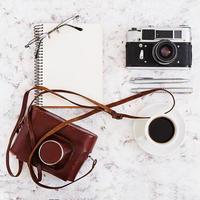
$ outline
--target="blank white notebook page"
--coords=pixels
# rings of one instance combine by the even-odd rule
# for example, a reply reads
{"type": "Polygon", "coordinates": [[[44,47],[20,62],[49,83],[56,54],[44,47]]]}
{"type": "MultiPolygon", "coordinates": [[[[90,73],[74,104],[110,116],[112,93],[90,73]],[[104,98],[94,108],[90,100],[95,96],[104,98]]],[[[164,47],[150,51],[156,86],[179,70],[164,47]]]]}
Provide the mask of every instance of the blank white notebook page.
{"type": "MultiPolygon", "coordinates": [[[[94,99],[95,100],[102,102],[103,98],[102,67],[102,30],[100,25],[96,24],[80,24],[75,26],[83,28],[83,30],[79,31],[70,27],[66,26],[59,29],[59,32],[55,32],[51,34],[50,38],[46,37],[43,41],[43,85],[52,88],[70,90],[76,92],[94,99]]],[[[71,105],[69,103],[49,94],[43,96],[43,105],[71,105]]],[[[89,105],[86,100],[85,102],[79,98],[75,97],[75,98],[70,95],[63,95],[79,103],[83,103],[89,105]]],[[[53,27],[55,27],[55,24],[51,24],[43,24],[43,31],[45,32],[49,31],[53,27]]]]}

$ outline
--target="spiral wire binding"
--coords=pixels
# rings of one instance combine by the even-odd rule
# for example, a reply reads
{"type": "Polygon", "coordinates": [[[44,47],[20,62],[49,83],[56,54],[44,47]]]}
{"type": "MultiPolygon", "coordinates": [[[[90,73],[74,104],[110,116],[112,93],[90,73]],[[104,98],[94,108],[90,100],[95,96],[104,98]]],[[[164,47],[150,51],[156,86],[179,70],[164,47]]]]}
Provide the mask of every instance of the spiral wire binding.
{"type": "MultiPolygon", "coordinates": [[[[38,86],[42,86],[43,84],[43,42],[39,43],[41,42],[39,40],[35,42],[35,54],[38,53],[38,55],[34,60],[34,84],[38,86]]],[[[39,24],[39,25],[34,26],[34,37],[39,38],[43,33],[43,24],[39,24]]],[[[43,103],[43,96],[41,95],[35,100],[35,104],[39,106],[41,106],[43,103]]],[[[35,92],[35,96],[36,96],[40,93],[39,92],[37,89],[35,92]]]]}

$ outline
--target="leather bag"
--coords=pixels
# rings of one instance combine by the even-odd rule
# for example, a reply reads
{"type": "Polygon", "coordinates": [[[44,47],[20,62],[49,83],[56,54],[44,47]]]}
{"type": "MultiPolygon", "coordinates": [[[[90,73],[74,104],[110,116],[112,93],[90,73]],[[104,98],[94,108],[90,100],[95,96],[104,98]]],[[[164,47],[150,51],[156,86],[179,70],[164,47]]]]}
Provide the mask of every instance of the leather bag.
{"type": "MultiPolygon", "coordinates": [[[[42,86],[36,86],[25,92],[23,99],[21,111],[15,127],[10,137],[6,155],[6,163],[7,169],[10,175],[15,177],[20,175],[23,167],[23,163],[27,163],[32,180],[39,186],[50,189],[59,189],[69,185],[87,176],[94,168],[98,160],[92,158],[90,155],[97,139],[97,135],[73,123],[102,111],[106,112],[115,119],[120,119],[127,118],[132,119],[149,118],[148,116],[144,117],[136,116],[116,112],[111,108],[128,102],[129,101],[136,99],[161,90],[168,93],[172,97],[173,103],[172,107],[165,113],[167,113],[171,111],[175,105],[175,100],[173,95],[167,90],[160,88],[148,90],[106,105],[104,105],[89,98],[71,91],[54,89],[51,90],[42,86]],[[76,107],[89,109],[89,111],[76,117],[69,119],[64,119],[54,114],[41,106],[34,105],[35,100],[40,96],[46,93],[50,93],[75,105],[76,107]],[[42,161],[39,153],[44,144],[50,141],[59,144],[64,150],[61,158],[58,163],[49,165],[42,161]],[[65,181],[70,181],[62,186],[50,186],[42,183],[42,172],[45,171],[65,181]],[[66,93],[78,96],[85,99],[95,106],[91,106],[79,104],[61,95],[62,93],[66,93]],[[10,166],[9,158],[10,152],[15,155],[18,160],[19,166],[16,174],[13,173],[10,166]],[[81,167],[88,158],[91,158],[92,162],[90,170],[78,178],[76,178],[81,167]],[[36,90],[40,91],[37,95],[28,106],[28,100],[29,94],[32,90],[36,90]]],[[[49,159],[55,158],[56,150],[57,149],[52,146],[46,149],[43,154],[45,156],[49,159]]],[[[71,108],[74,106],[50,106],[48,108],[71,108]]]]}

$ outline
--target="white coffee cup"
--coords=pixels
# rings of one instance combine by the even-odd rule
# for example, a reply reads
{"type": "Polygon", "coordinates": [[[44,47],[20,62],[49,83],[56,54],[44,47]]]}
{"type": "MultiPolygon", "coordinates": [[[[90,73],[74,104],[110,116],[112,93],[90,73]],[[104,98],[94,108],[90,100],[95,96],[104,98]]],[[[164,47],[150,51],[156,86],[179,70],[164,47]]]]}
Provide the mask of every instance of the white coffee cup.
{"type": "Polygon", "coordinates": [[[179,149],[178,147],[183,144],[186,134],[185,124],[184,120],[178,111],[178,110],[174,109],[170,112],[166,114],[163,113],[168,109],[166,108],[168,108],[166,104],[161,103],[159,104],[155,104],[149,105],[145,107],[139,112],[138,111],[138,115],[143,116],[152,116],[151,118],[140,120],[136,120],[133,124],[133,130],[135,139],[137,143],[144,151],[153,155],[160,156],[172,155],[172,153],[175,153],[175,150],[179,149]],[[159,143],[155,141],[150,137],[149,132],[148,133],[150,123],[156,118],[158,118],[159,117],[165,117],[169,119],[173,123],[174,127],[174,134],[172,138],[168,141],[164,143],[159,143]]]}

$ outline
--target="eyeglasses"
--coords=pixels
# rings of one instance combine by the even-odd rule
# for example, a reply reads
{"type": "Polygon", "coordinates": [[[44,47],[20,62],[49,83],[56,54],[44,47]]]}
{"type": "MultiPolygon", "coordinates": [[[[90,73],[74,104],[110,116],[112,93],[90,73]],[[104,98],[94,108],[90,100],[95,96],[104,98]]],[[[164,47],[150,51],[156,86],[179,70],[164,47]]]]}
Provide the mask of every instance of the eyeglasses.
{"type": "Polygon", "coordinates": [[[35,58],[39,57],[38,56],[39,51],[41,44],[44,39],[44,38],[49,37],[50,39],[50,35],[54,32],[56,31],[59,32],[59,29],[62,27],[66,26],[76,29],[78,31],[82,31],[83,29],[79,27],[71,25],[72,24],[68,24],[69,21],[74,20],[79,18],[79,15],[75,15],[75,16],[70,17],[64,20],[55,27],[50,30],[47,32],[43,33],[39,36],[37,36],[30,40],[25,46],[25,48],[29,48],[32,44],[37,42],[38,43],[37,48],[35,54],[35,58]]]}

